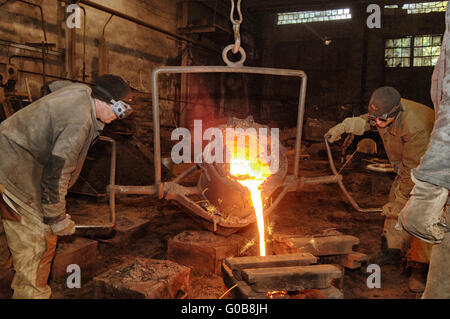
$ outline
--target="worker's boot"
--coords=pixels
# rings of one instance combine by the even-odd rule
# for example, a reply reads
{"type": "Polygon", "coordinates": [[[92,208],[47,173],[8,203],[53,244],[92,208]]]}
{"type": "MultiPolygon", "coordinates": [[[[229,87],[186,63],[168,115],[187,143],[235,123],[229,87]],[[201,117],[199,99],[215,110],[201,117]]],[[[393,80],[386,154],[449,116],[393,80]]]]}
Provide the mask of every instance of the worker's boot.
{"type": "Polygon", "coordinates": [[[415,263],[411,264],[410,269],[411,273],[410,274],[408,283],[408,287],[410,291],[418,293],[422,293],[425,289],[427,273],[427,264],[419,263],[415,263]]]}

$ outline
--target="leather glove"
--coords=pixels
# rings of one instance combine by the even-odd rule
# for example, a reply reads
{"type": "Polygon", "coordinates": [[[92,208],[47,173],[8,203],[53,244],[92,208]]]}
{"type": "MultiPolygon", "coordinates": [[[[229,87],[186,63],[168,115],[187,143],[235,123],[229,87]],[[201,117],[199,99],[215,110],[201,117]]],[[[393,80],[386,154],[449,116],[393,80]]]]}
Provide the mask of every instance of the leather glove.
{"type": "Polygon", "coordinates": [[[440,243],[444,237],[445,232],[449,232],[450,229],[446,221],[450,221],[447,217],[444,210],[448,196],[449,190],[445,188],[422,181],[418,180],[411,174],[412,179],[415,184],[411,194],[410,198],[401,212],[399,216],[399,225],[409,233],[414,236],[429,243],[440,243]]]}
{"type": "Polygon", "coordinates": [[[341,135],[345,133],[360,135],[364,134],[366,127],[367,121],[360,117],[353,117],[349,118],[346,118],[343,122],[338,124],[330,129],[324,136],[330,143],[332,143],[341,139],[341,135]]]}
{"type": "Polygon", "coordinates": [[[345,133],[345,129],[343,123],[340,123],[330,129],[328,131],[324,136],[330,143],[333,143],[341,139],[341,135],[345,133]]]}
{"type": "Polygon", "coordinates": [[[66,236],[74,234],[76,229],[75,228],[75,224],[71,219],[70,215],[66,214],[65,218],[55,223],[50,225],[52,231],[55,235],[60,236],[66,236]]]}

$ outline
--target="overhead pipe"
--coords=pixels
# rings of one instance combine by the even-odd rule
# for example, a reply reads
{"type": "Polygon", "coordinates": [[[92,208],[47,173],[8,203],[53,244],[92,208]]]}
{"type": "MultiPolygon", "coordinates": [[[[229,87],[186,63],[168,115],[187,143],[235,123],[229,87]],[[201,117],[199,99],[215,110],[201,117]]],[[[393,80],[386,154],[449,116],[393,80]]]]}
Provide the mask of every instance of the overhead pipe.
{"type": "Polygon", "coordinates": [[[41,5],[33,3],[28,1],[22,0],[15,0],[17,1],[26,4],[30,6],[36,7],[39,9],[41,17],[41,22],[44,39],[44,40],[41,45],[42,45],[42,55],[43,73],[42,71],[43,77],[43,81],[45,84],[46,80],[45,76],[46,68],[46,59],[45,52],[47,41],[47,36],[45,26],[45,20],[43,10],[41,5]]]}
{"type": "Polygon", "coordinates": [[[96,9],[113,15],[132,22],[145,27],[161,33],[169,36],[178,40],[185,41],[196,45],[204,49],[218,53],[219,51],[212,49],[200,42],[184,36],[162,29],[158,27],[136,18],[113,9],[107,7],[95,2],[88,0],[81,0],[78,2],[96,9]]]}
{"type": "Polygon", "coordinates": [[[33,3],[28,1],[22,0],[16,0],[16,1],[32,6],[39,8],[41,17],[41,21],[44,38],[45,43],[47,43],[47,36],[45,28],[45,23],[43,10],[41,5],[33,3]]]}
{"type": "MultiPolygon", "coordinates": [[[[23,73],[35,75],[44,76],[60,80],[64,80],[69,81],[86,84],[89,85],[93,85],[95,84],[87,81],[75,80],[68,78],[60,76],[48,74],[46,73],[32,71],[20,69],[18,69],[18,72],[23,73]]],[[[0,62],[0,65],[7,65],[7,63],[0,62]]],[[[33,59],[36,59],[38,60],[42,58],[37,58],[37,57],[33,59]]]]}
{"type": "Polygon", "coordinates": [[[83,51],[82,74],[82,78],[84,82],[87,76],[86,73],[86,27],[87,19],[85,7],[79,6],[83,11],[84,15],[83,32],[83,51]]]}

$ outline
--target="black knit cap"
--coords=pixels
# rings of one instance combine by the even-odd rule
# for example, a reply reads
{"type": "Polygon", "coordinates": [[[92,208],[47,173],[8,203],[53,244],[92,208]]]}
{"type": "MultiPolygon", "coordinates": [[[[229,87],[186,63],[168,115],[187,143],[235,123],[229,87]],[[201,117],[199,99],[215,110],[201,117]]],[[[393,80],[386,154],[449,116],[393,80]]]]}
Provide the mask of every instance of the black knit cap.
{"type": "Polygon", "coordinates": [[[401,95],[395,88],[386,86],[385,87],[381,87],[375,90],[372,94],[371,98],[369,102],[368,110],[370,115],[381,116],[388,113],[395,107],[399,105],[401,99],[401,95]],[[376,108],[377,109],[372,109],[372,103],[376,108]]]}
{"type": "Polygon", "coordinates": [[[125,99],[129,95],[131,90],[128,85],[121,77],[109,74],[105,74],[98,77],[94,80],[95,86],[92,87],[92,97],[103,101],[109,103],[112,99],[117,101],[125,99]]]}

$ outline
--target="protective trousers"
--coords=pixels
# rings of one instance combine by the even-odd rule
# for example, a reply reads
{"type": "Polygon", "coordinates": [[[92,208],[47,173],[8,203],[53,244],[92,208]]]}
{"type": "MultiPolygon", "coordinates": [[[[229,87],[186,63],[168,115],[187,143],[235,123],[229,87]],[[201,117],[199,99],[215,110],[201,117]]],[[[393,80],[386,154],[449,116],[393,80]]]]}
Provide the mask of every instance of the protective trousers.
{"type": "Polygon", "coordinates": [[[433,246],[425,291],[422,296],[422,299],[450,299],[450,233],[446,233],[441,243],[433,246]]]}
{"type": "MultiPolygon", "coordinates": [[[[51,264],[55,254],[57,240],[57,236],[53,234],[49,226],[43,223],[37,212],[31,211],[29,207],[25,209],[11,201],[8,202],[16,208],[17,213],[7,205],[0,195],[0,207],[2,214],[3,220],[2,220],[7,243],[12,256],[12,260],[15,273],[11,287],[14,291],[13,298],[18,299],[46,299],[51,297],[51,290],[47,283],[51,268],[51,264]]],[[[0,238],[0,242],[5,240],[0,238]]]]}
{"type": "MultiPolygon", "coordinates": [[[[398,214],[405,204],[401,204],[396,211],[396,213],[392,215],[387,215],[385,220],[383,232],[383,237],[385,237],[387,244],[387,248],[392,249],[400,249],[405,256],[408,264],[412,265],[415,263],[423,263],[428,264],[431,258],[432,244],[428,243],[410,235],[405,230],[396,228],[398,218],[398,214]]],[[[396,198],[395,194],[398,187],[398,178],[396,178],[393,183],[389,197],[389,202],[394,202],[396,198]]]]}

